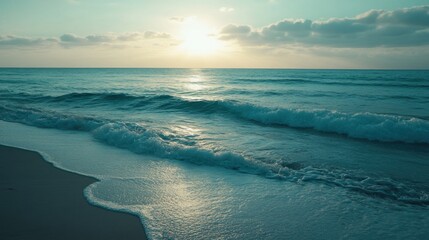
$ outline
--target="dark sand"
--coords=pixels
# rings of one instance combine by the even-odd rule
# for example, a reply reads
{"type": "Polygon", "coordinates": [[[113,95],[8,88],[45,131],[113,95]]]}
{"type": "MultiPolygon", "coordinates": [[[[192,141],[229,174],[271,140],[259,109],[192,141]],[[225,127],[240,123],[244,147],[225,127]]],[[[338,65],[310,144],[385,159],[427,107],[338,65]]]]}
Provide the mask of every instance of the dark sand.
{"type": "Polygon", "coordinates": [[[129,214],[111,211],[90,205],[83,196],[83,188],[96,181],[96,179],[64,171],[56,168],[51,164],[45,161],[38,153],[34,152],[0,145],[0,239],[4,240],[11,239],[70,239],[77,240],[92,239],[146,239],[143,227],[140,222],[138,217],[129,214]]]}

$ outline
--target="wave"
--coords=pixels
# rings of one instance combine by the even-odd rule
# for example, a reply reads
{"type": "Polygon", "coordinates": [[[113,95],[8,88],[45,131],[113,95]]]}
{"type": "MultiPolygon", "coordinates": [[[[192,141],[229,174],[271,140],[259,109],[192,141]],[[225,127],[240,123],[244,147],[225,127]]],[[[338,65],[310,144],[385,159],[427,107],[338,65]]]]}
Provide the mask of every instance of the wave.
{"type": "Polygon", "coordinates": [[[424,143],[429,144],[429,121],[413,117],[409,117],[371,113],[348,113],[326,110],[310,110],[287,108],[278,108],[266,107],[234,101],[214,100],[189,100],[172,97],[167,103],[161,104],[157,107],[164,109],[169,108],[182,109],[207,113],[220,113],[227,114],[247,120],[254,121],[261,124],[272,126],[285,126],[295,128],[306,128],[328,133],[334,133],[348,136],[352,138],[363,139],[374,141],[389,142],[420,143],[424,143]]]}
{"type": "Polygon", "coordinates": [[[242,155],[226,151],[208,149],[201,147],[196,143],[190,143],[182,136],[163,131],[151,129],[134,123],[129,123],[116,122],[106,124],[96,129],[92,132],[93,136],[97,139],[114,146],[127,149],[140,154],[151,154],[160,157],[187,161],[195,164],[202,165],[219,166],[244,172],[251,173],[259,173],[264,172],[265,168],[260,168],[261,165],[251,160],[244,158],[242,155]]]}
{"type": "Polygon", "coordinates": [[[92,93],[94,92],[71,93],[55,96],[38,94],[34,94],[25,92],[16,92],[9,90],[0,91],[0,100],[5,100],[23,103],[35,103],[33,102],[42,103],[71,103],[91,105],[92,104],[98,105],[99,104],[113,104],[115,103],[128,104],[132,106],[144,103],[144,102],[151,103],[172,99],[176,97],[169,95],[155,95],[157,94],[142,96],[137,96],[124,93],[108,92],[92,93]]]}
{"type": "Polygon", "coordinates": [[[297,183],[310,182],[316,182],[339,187],[373,197],[387,199],[404,203],[424,206],[429,204],[429,190],[420,188],[411,184],[402,183],[389,178],[383,178],[375,176],[370,176],[343,169],[328,169],[318,168],[310,166],[304,167],[297,163],[282,162],[273,164],[257,161],[237,153],[226,151],[216,151],[198,146],[198,142],[189,144],[183,137],[168,132],[151,129],[134,123],[120,123],[116,122],[103,125],[95,129],[92,133],[95,138],[108,144],[118,147],[127,149],[139,154],[150,154],[160,157],[185,161],[200,165],[218,166],[238,171],[297,183]]]}
{"type": "MultiPolygon", "coordinates": [[[[104,105],[132,111],[145,110],[172,110],[183,111],[187,113],[219,114],[226,115],[270,126],[282,126],[294,128],[306,128],[322,132],[340,134],[353,138],[373,141],[390,142],[417,143],[429,144],[429,121],[421,118],[364,112],[350,113],[320,109],[321,110],[312,110],[288,108],[280,108],[266,107],[248,103],[243,103],[232,100],[219,100],[189,99],[168,95],[148,95],[138,96],[121,93],[73,93],[57,96],[30,95],[26,93],[14,94],[21,97],[14,102],[22,103],[23,99],[40,102],[74,104],[78,106],[85,105],[104,105]]],[[[29,111],[33,116],[37,116],[37,111],[29,111]]],[[[9,95],[1,98],[5,98],[9,100],[13,99],[9,95]]]]}
{"type": "MultiPolygon", "coordinates": [[[[143,108],[147,106],[152,109],[170,109],[187,110],[203,112],[216,112],[228,110],[221,103],[229,101],[220,100],[187,99],[165,94],[156,94],[134,95],[118,92],[105,92],[95,93],[91,92],[75,93],[77,92],[56,96],[48,96],[40,94],[34,94],[23,92],[16,92],[9,90],[0,90],[0,100],[12,101],[18,103],[60,103],[90,106],[99,106],[103,105],[107,106],[111,105],[120,104],[121,109],[125,109],[132,110],[136,108],[143,108]],[[216,105],[217,109],[212,107],[216,105]]],[[[290,90],[281,92],[271,91],[265,91],[257,92],[241,89],[232,89],[224,92],[229,94],[263,96],[286,96],[323,97],[333,97],[340,98],[345,96],[344,93],[336,92],[332,91],[310,92],[294,90],[290,90]]],[[[421,96],[385,95],[375,95],[347,94],[347,97],[366,98],[370,100],[381,100],[400,99],[422,101],[426,101],[429,97],[421,96]]]]}
{"type": "Polygon", "coordinates": [[[96,139],[106,144],[132,151],[139,154],[148,154],[160,157],[190,162],[199,165],[205,165],[222,167],[245,173],[260,175],[266,177],[300,183],[307,182],[318,182],[343,188],[373,197],[387,199],[403,203],[429,206],[429,191],[414,184],[401,182],[388,178],[367,175],[346,169],[329,169],[310,166],[302,166],[301,164],[282,160],[269,163],[254,159],[249,156],[219,148],[215,146],[200,146],[198,142],[190,140],[185,136],[177,134],[172,131],[155,129],[140,124],[123,122],[104,119],[102,120],[91,117],[47,111],[31,108],[23,108],[0,106],[0,119],[8,121],[18,122],[38,127],[85,131],[90,133],[96,139]]]}
{"type": "Polygon", "coordinates": [[[189,161],[196,164],[212,165],[221,166],[226,168],[249,172],[253,172],[252,169],[258,169],[257,164],[245,159],[241,155],[219,150],[211,150],[203,148],[197,146],[195,142],[187,139],[186,136],[182,136],[166,131],[150,129],[140,124],[109,120],[104,119],[102,120],[91,117],[60,113],[53,111],[49,111],[32,108],[19,108],[12,106],[0,106],[0,119],[6,121],[17,122],[36,127],[90,132],[95,138],[108,144],[118,147],[127,149],[140,154],[151,154],[162,157],[189,161]]]}
{"type": "Polygon", "coordinates": [[[83,117],[78,115],[68,114],[64,114],[53,111],[42,110],[34,108],[26,108],[14,106],[0,106],[0,119],[5,121],[9,121],[22,123],[27,125],[39,127],[44,128],[53,128],[65,130],[71,130],[90,131],[102,125],[105,121],[91,117],[83,117]]]}
{"type": "Polygon", "coordinates": [[[88,92],[90,93],[71,93],[63,95],[57,96],[46,96],[45,100],[53,102],[72,101],[89,100],[93,100],[118,101],[134,100],[137,97],[123,93],[94,93],[88,92]]]}
{"type": "Polygon", "coordinates": [[[264,84],[268,83],[275,84],[285,84],[289,85],[302,84],[332,85],[339,86],[360,86],[379,87],[410,88],[429,88],[427,79],[403,79],[409,83],[399,83],[396,81],[390,79],[383,81],[378,81],[381,79],[355,79],[355,82],[351,79],[338,80],[330,79],[322,79],[318,80],[314,79],[296,78],[238,78],[231,80],[232,85],[233,83],[242,84],[242,83],[249,84],[264,84]]]}
{"type": "Polygon", "coordinates": [[[280,169],[279,174],[272,176],[277,178],[300,183],[305,182],[322,183],[339,187],[355,192],[376,198],[386,199],[403,203],[424,206],[429,206],[429,189],[426,187],[419,187],[412,183],[401,182],[390,178],[377,176],[370,176],[366,174],[362,174],[352,170],[340,169],[329,169],[319,168],[311,166],[306,167],[298,170],[288,169],[280,169]]]}
{"type": "Polygon", "coordinates": [[[412,117],[408,117],[370,113],[345,113],[336,111],[322,110],[310,110],[262,107],[251,104],[245,104],[229,102],[223,103],[234,113],[246,119],[253,120],[260,123],[270,125],[283,125],[298,128],[308,128],[324,132],[342,134],[352,138],[372,140],[386,142],[425,143],[429,143],[429,121],[412,117]]]}

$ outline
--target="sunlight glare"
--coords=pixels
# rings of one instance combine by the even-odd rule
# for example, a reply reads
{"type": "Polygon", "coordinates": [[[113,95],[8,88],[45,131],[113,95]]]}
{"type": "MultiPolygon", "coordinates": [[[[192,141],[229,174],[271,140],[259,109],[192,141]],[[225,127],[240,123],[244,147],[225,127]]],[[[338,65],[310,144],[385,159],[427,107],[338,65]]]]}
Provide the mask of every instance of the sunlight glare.
{"type": "Polygon", "coordinates": [[[211,33],[211,29],[206,24],[199,20],[195,17],[191,17],[186,20],[183,24],[182,31],[182,36],[183,42],[180,48],[185,52],[194,55],[207,55],[216,53],[221,47],[221,42],[214,37],[211,33]]]}

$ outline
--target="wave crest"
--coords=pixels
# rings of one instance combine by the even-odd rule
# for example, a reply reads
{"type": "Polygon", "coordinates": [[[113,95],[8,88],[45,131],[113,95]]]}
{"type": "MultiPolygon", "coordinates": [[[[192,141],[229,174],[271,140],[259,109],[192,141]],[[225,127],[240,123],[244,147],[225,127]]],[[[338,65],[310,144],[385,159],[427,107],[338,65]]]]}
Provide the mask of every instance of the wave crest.
{"type": "Polygon", "coordinates": [[[186,161],[201,165],[221,166],[225,168],[255,173],[255,170],[261,171],[257,164],[236,153],[216,151],[200,147],[196,145],[182,144],[181,136],[175,136],[171,134],[163,132],[159,130],[149,129],[143,126],[133,123],[120,123],[116,122],[105,124],[95,129],[92,133],[94,137],[110,145],[127,149],[140,154],[152,154],[161,157],[186,161]]]}
{"type": "Polygon", "coordinates": [[[0,106],[0,119],[7,121],[17,122],[33,126],[44,128],[53,128],[67,130],[71,130],[90,131],[102,125],[105,121],[90,117],[85,117],[77,115],[69,114],[62,114],[57,112],[51,111],[41,110],[33,108],[20,108],[13,106],[0,106]]]}
{"type": "Polygon", "coordinates": [[[429,122],[421,119],[381,114],[369,113],[345,113],[336,111],[322,110],[307,110],[280,108],[274,108],[262,107],[250,104],[243,104],[228,102],[224,103],[232,111],[243,118],[270,125],[283,125],[298,128],[309,128],[323,132],[343,134],[349,137],[355,138],[388,142],[423,143],[429,143],[429,122]]]}
{"type": "MultiPolygon", "coordinates": [[[[186,99],[170,95],[149,95],[137,96],[120,93],[72,93],[59,96],[43,96],[24,93],[13,93],[8,99],[15,99],[19,103],[23,101],[47,102],[51,103],[56,102],[81,105],[82,104],[99,106],[116,107],[132,111],[143,110],[174,110],[188,113],[207,114],[222,114],[267,125],[284,126],[295,128],[308,128],[323,132],[341,134],[353,138],[385,142],[424,143],[429,145],[429,121],[420,118],[363,112],[349,113],[327,110],[310,110],[287,108],[276,108],[260,106],[253,104],[229,100],[186,99]]],[[[35,115],[34,109],[30,114],[35,115]]],[[[9,114],[18,114],[9,111],[9,114]]]]}
{"type": "MultiPolygon", "coordinates": [[[[429,190],[421,188],[412,183],[399,182],[392,179],[374,176],[370,177],[351,170],[318,168],[310,166],[303,166],[298,163],[279,162],[270,164],[255,160],[250,156],[246,157],[241,154],[225,150],[213,150],[207,147],[199,146],[197,142],[187,140],[185,136],[177,135],[171,132],[154,129],[134,123],[117,122],[106,120],[98,120],[90,117],[62,114],[51,111],[44,111],[36,109],[21,109],[10,107],[0,106],[0,119],[16,122],[39,127],[86,131],[91,133],[96,139],[113,146],[124,148],[139,154],[150,154],[160,157],[185,161],[200,165],[218,166],[246,173],[256,174],[266,177],[280,179],[292,182],[318,182],[339,187],[364,194],[373,197],[387,199],[409,204],[429,206],[429,190]]],[[[322,111],[315,115],[310,112],[303,112],[301,116],[311,119],[305,124],[310,124],[318,118],[330,120],[329,112],[322,111]]],[[[379,122],[370,117],[367,121],[371,124],[379,122]]],[[[260,108],[262,116],[268,115],[260,108]]],[[[285,121],[282,116],[278,121],[285,121]]],[[[298,125],[303,128],[309,125],[298,125]]],[[[273,115],[278,114],[274,110],[273,115]]]]}

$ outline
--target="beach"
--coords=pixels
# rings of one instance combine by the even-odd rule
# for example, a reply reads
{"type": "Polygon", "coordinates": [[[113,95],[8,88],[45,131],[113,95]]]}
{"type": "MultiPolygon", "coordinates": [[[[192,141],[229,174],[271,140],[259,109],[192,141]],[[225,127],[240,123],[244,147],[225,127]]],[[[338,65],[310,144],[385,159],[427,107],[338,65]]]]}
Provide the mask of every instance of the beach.
{"type": "Polygon", "coordinates": [[[5,146],[0,146],[0,208],[1,218],[0,239],[146,239],[145,233],[138,217],[129,214],[111,211],[90,205],[83,196],[83,189],[97,180],[96,179],[57,169],[51,164],[47,162],[36,152],[5,146]]]}
{"type": "Polygon", "coordinates": [[[67,237],[75,239],[130,239],[144,234],[150,239],[423,239],[429,235],[429,161],[428,71],[263,69],[190,69],[42,68],[1,68],[0,73],[0,144],[37,151],[45,160],[35,153],[4,148],[0,155],[3,167],[0,176],[2,226],[0,232],[0,239],[26,238],[63,239],[67,237]],[[21,160],[12,154],[25,154],[21,160]],[[60,169],[82,175],[86,177],[64,172],[60,169]]]}

